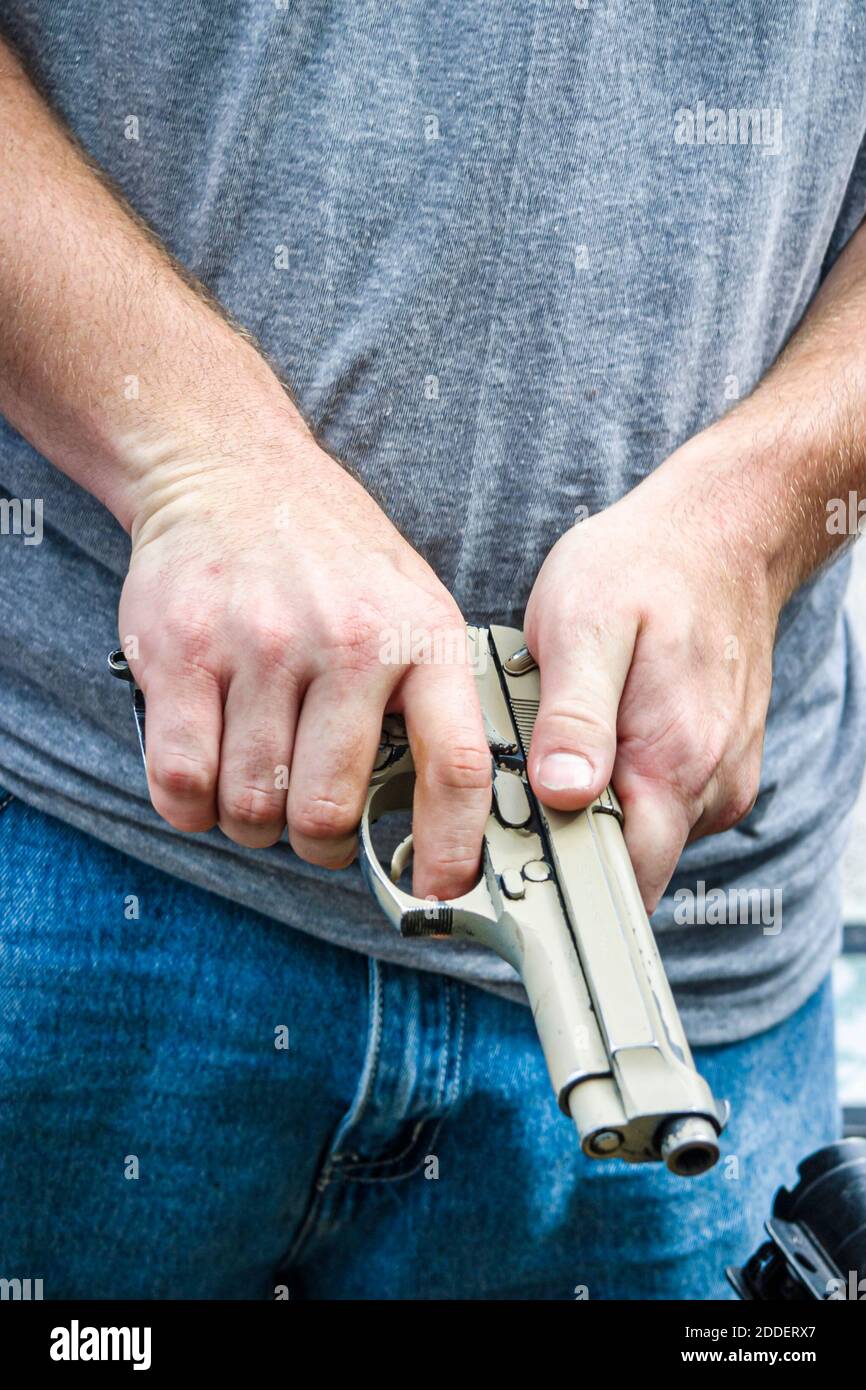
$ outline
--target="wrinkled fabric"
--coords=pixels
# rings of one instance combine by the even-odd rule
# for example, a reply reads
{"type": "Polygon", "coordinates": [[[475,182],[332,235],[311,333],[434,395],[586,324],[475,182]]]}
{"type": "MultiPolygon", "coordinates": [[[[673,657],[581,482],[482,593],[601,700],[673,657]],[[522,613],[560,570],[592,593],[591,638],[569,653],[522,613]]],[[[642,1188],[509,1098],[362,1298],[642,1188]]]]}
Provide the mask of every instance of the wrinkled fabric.
{"type": "MultiPolygon", "coordinates": [[[[264,344],[322,440],[351,464],[413,545],[428,559],[471,621],[517,624],[547,549],[581,512],[606,507],[753,387],[776,357],[866,209],[866,15],[859,0],[629,6],[616,0],[401,4],[170,0],[4,0],[1,22],[68,123],[173,251],[264,344]]],[[[512,970],[482,948],[399,939],[382,920],[354,867],[336,879],[298,861],[285,843],[267,851],[243,851],[220,835],[180,836],[150,810],[124,692],[104,674],[129,541],[107,512],[6,427],[0,430],[0,488],[7,497],[44,499],[43,543],[0,536],[0,776],[26,801],[151,864],[317,936],[377,956],[520,995],[512,970]]],[[[863,675],[841,607],[849,566],[844,558],[797,592],[781,621],[759,801],[741,827],[690,846],[653,924],[691,1038],[708,1044],[746,1036],[789,1016],[820,984],[839,942],[838,862],[866,753],[863,675]],[[673,893],[699,886],[784,894],[781,932],[757,922],[677,924],[673,893]]],[[[695,552],[714,543],[712,532],[694,536],[695,552]]]]}

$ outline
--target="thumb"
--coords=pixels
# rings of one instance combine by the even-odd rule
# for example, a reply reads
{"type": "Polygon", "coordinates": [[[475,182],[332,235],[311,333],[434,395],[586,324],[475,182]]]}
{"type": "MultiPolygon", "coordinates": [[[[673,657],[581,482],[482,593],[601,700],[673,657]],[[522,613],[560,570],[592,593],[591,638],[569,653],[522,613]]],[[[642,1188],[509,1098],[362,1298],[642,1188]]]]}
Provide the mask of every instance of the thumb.
{"type": "Polygon", "coordinates": [[[553,631],[546,641],[540,640],[536,658],[540,667],[541,704],[532,737],[529,760],[529,777],[535,793],[543,803],[559,810],[577,810],[589,804],[609,783],[615,758],[618,708],[634,652],[638,622],[629,625],[618,623],[616,630],[587,622],[586,627],[565,637],[561,629],[553,631]]]}

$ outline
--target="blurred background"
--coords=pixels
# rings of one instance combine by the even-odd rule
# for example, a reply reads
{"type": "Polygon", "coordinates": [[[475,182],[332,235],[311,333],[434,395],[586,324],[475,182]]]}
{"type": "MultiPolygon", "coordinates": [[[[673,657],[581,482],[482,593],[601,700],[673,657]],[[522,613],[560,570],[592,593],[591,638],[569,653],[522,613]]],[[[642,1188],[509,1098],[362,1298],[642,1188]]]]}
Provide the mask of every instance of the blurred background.
{"type": "MultiPolygon", "coordinates": [[[[837,1005],[837,1033],[840,1091],[845,1113],[846,1133],[866,1136],[866,781],[857,806],[844,864],[844,893],[845,943],[843,954],[836,962],[834,980],[837,1005]]],[[[849,612],[866,657],[866,543],[855,546],[853,575],[847,601],[849,612]]]]}

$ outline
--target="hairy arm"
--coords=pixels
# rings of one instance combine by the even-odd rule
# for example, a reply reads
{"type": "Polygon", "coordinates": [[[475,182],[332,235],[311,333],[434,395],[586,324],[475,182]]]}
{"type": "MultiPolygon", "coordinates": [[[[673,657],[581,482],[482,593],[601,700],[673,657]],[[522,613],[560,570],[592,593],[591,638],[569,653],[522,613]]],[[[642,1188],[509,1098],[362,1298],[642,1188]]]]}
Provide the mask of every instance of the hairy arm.
{"type": "Polygon", "coordinates": [[[731,498],[739,496],[737,535],[741,544],[744,531],[768,573],[775,600],[780,605],[839,547],[850,543],[857,531],[839,528],[837,502],[847,503],[852,492],[866,504],[866,224],[857,231],[837,261],[784,352],[750,397],[692,443],[696,458],[703,457],[708,480],[731,498]]]}
{"type": "Polygon", "coordinates": [[[172,257],[45,104],[12,51],[0,39],[0,177],[4,191],[0,211],[0,411],[53,463],[102,500],[129,530],[146,495],[151,496],[160,460],[174,445],[209,438],[214,417],[225,414],[238,426],[262,428],[299,467],[311,442],[305,424],[262,355],[205,290],[172,257]]]}

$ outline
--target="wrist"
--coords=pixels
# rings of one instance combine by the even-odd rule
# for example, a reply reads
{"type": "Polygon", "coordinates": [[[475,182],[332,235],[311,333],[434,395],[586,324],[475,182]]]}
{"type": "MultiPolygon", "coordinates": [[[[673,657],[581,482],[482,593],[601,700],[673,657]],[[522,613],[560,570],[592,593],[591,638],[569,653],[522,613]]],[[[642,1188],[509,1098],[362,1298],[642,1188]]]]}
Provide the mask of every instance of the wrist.
{"type": "Polygon", "coordinates": [[[110,432],[112,494],[104,500],[134,539],[144,524],[158,513],[171,510],[186,495],[196,504],[225,487],[234,489],[237,495],[261,493],[270,475],[284,483],[287,472],[300,477],[312,468],[314,456],[323,457],[300,413],[264,359],[225,324],[226,342],[209,346],[208,357],[197,354],[183,362],[193,369],[174,372],[165,390],[150,384],[147,395],[129,402],[110,432]],[[221,345],[221,362],[214,361],[221,345]]]}
{"type": "Polygon", "coordinates": [[[164,430],[155,430],[147,442],[137,438],[126,456],[132,470],[124,487],[122,503],[125,510],[123,521],[135,545],[151,539],[180,522],[196,520],[215,528],[235,526],[248,516],[265,528],[270,522],[281,530],[289,526],[288,508],[323,482],[322,471],[329,468],[340,474],[340,465],[320,450],[311,437],[298,427],[292,416],[276,413],[265,420],[262,415],[246,429],[241,422],[229,437],[216,425],[209,427],[207,419],[190,423],[188,417],[164,430]]]}
{"type": "Polygon", "coordinates": [[[690,532],[699,544],[710,548],[729,572],[740,575],[757,596],[762,595],[776,615],[819,560],[811,558],[820,545],[822,526],[821,517],[807,514],[793,482],[799,453],[793,440],[782,441],[780,432],[735,412],[696,435],[668,457],[652,477],[657,477],[674,523],[690,532]]]}

